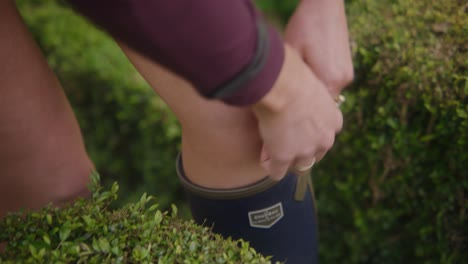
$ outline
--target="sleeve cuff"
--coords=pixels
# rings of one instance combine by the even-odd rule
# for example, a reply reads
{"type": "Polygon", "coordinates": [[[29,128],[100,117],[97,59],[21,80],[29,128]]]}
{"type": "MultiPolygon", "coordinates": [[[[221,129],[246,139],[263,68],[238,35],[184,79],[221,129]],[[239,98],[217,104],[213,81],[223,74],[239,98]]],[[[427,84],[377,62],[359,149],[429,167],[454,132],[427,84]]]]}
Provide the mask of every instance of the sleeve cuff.
{"type": "Polygon", "coordinates": [[[243,85],[229,96],[222,99],[226,104],[237,106],[245,106],[253,104],[257,102],[267,94],[277,80],[284,61],[284,47],[283,42],[277,31],[272,26],[268,26],[267,30],[268,34],[269,47],[263,68],[252,78],[243,85]]]}

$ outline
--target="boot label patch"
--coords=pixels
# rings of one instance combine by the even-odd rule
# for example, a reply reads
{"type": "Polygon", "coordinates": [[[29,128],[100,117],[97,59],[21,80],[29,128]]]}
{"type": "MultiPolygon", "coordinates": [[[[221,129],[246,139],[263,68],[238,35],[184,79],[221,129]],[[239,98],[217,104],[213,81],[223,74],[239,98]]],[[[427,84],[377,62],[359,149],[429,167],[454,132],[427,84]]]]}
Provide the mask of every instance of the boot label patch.
{"type": "Polygon", "coordinates": [[[252,211],[248,213],[250,225],[251,227],[262,228],[268,229],[278,222],[283,216],[283,211],[282,204],[281,202],[274,205],[260,210],[252,211]]]}

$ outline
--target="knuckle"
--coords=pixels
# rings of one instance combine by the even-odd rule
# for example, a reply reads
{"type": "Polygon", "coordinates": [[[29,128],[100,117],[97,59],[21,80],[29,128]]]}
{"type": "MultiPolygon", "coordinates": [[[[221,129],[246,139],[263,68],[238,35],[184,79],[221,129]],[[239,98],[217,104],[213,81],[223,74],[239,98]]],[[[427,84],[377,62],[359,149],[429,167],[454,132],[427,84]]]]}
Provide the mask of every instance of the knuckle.
{"type": "Polygon", "coordinates": [[[352,67],[348,67],[350,68],[345,71],[344,72],[342,78],[343,85],[349,85],[354,79],[354,69],[352,67]]]}
{"type": "Polygon", "coordinates": [[[318,154],[317,152],[316,158],[316,162],[318,162],[322,160],[326,154],[328,152],[319,152],[318,154]]]}
{"type": "Polygon", "coordinates": [[[354,79],[354,71],[352,67],[346,67],[346,68],[334,74],[330,81],[330,84],[334,87],[341,89],[345,87],[351,83],[354,79]]]}
{"type": "Polygon", "coordinates": [[[316,152],[316,148],[312,147],[305,148],[301,154],[298,158],[305,160],[309,160],[314,157],[315,157],[316,152]]]}
{"type": "Polygon", "coordinates": [[[292,155],[284,154],[280,153],[272,156],[272,161],[276,163],[277,164],[285,164],[289,163],[292,159],[292,155]]]}
{"type": "Polygon", "coordinates": [[[322,146],[327,150],[331,148],[333,146],[335,139],[335,135],[330,133],[327,133],[324,137],[322,142],[322,146]]]}

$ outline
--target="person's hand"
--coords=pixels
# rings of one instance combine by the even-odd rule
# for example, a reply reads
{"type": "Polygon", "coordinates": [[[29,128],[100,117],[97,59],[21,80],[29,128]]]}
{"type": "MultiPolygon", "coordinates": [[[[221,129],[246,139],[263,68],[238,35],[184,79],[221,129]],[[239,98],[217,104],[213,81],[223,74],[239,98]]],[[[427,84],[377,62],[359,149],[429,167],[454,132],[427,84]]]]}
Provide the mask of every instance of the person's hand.
{"type": "Polygon", "coordinates": [[[341,90],[351,82],[354,76],[348,33],[344,4],[344,0],[302,0],[293,15],[289,21],[285,31],[285,41],[298,51],[304,60],[316,75],[328,88],[334,99],[340,94],[341,90]]]}
{"type": "Polygon", "coordinates": [[[273,179],[278,180],[285,176],[286,172],[289,168],[308,166],[315,161],[319,161],[333,145],[336,133],[341,129],[343,120],[341,112],[326,87],[314,74],[303,61],[295,50],[286,45],[285,52],[285,62],[277,80],[272,88],[265,97],[251,108],[258,120],[259,132],[264,144],[264,153],[262,159],[262,164],[270,174],[273,179]]]}

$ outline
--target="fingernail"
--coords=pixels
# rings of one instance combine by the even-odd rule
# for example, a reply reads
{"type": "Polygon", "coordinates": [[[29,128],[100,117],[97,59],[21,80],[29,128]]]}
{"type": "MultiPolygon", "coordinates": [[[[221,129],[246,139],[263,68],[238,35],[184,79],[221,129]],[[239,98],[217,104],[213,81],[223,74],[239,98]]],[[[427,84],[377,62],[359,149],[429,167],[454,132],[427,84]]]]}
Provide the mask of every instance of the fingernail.
{"type": "Polygon", "coordinates": [[[261,154],[260,158],[261,162],[264,162],[270,159],[270,158],[267,152],[264,147],[262,147],[261,154]]]}

